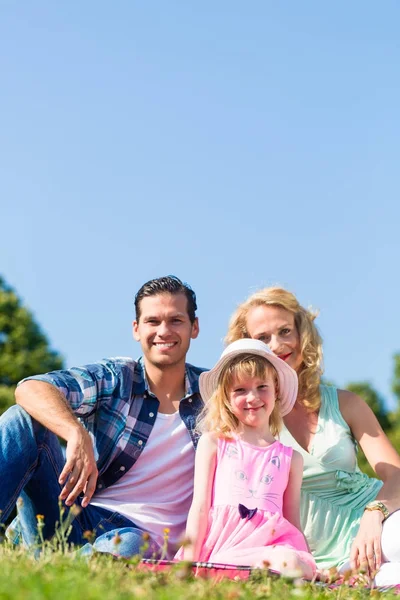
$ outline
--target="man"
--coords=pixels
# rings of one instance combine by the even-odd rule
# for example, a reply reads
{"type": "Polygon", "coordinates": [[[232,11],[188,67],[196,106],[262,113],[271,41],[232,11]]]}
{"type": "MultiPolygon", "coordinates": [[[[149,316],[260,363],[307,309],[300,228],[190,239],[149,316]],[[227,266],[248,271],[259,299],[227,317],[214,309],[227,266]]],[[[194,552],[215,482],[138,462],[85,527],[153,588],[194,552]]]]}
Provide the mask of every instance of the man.
{"type": "Polygon", "coordinates": [[[94,549],[126,556],[137,554],[143,546],[143,533],[148,532],[147,554],[160,551],[167,530],[171,556],[183,533],[192,493],[195,445],[197,441],[195,422],[202,405],[198,389],[198,377],[203,370],[184,363],[191,341],[199,334],[195,293],[176,277],[168,276],[152,280],[143,285],[135,297],[136,318],[133,324],[133,336],[142,346],[143,356],[137,362],[127,358],[108,359],[85,367],[54,372],[22,380],[16,391],[16,405],[3,414],[0,420],[0,497],[1,521],[6,520],[18,498],[19,526],[25,544],[32,544],[37,537],[36,518],[44,519],[44,535],[48,538],[53,535],[60,516],[59,498],[64,519],[72,506],[72,530],[68,541],[83,544],[88,530],[95,533],[94,549]],[[66,459],[57,438],[66,440],[66,459]]]}

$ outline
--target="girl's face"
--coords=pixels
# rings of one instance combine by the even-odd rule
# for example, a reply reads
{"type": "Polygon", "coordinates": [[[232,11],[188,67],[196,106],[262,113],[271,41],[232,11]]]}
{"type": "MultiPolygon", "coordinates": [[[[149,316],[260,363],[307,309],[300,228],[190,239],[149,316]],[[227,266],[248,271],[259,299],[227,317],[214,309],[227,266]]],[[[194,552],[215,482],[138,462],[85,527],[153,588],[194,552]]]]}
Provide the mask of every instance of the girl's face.
{"type": "Polygon", "coordinates": [[[258,339],[266,343],[274,354],[287,362],[294,370],[298,371],[302,363],[302,359],[299,335],[294,320],[294,314],[279,306],[274,306],[260,305],[250,309],[247,315],[246,326],[248,332],[251,338],[258,339]]]}
{"type": "Polygon", "coordinates": [[[231,411],[243,425],[250,427],[257,427],[259,426],[267,428],[269,424],[269,419],[275,405],[276,396],[275,383],[273,375],[267,373],[264,378],[252,377],[245,377],[234,380],[229,392],[229,399],[231,411]]]}

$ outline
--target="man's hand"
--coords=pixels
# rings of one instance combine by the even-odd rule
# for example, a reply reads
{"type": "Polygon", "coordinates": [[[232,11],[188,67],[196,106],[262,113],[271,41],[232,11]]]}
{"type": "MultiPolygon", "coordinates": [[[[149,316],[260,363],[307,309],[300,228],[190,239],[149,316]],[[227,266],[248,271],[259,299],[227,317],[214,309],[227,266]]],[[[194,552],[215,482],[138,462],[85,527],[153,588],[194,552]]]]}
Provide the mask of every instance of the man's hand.
{"type": "Polygon", "coordinates": [[[90,437],[86,430],[81,427],[71,435],[67,442],[66,459],[66,463],[59,477],[59,483],[64,486],[60,495],[60,499],[65,501],[66,506],[71,506],[81,492],[85,493],[81,504],[84,509],[89,503],[96,487],[98,472],[93,450],[92,442],[90,437]]]}
{"type": "Polygon", "coordinates": [[[360,526],[356,537],[353,542],[350,557],[350,562],[352,570],[366,569],[370,575],[374,575],[380,567],[382,563],[382,557],[381,542],[383,514],[378,510],[364,512],[360,522],[360,526]]]}
{"type": "Polygon", "coordinates": [[[81,492],[85,492],[81,507],[87,506],[95,490],[98,473],[91,439],[89,435],[72,411],[63,393],[55,386],[49,383],[35,380],[27,380],[17,387],[15,395],[17,403],[35,419],[45,427],[67,442],[67,460],[59,478],[60,485],[64,485],[59,498],[65,500],[66,506],[71,506],[81,492]]]}

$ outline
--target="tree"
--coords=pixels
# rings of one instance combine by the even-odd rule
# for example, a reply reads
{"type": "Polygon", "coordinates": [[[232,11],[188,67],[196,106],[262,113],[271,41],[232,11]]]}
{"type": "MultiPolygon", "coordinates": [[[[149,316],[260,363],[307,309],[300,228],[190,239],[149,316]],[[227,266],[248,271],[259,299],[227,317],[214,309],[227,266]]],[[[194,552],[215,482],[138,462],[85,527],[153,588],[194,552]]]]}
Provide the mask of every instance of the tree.
{"type": "Polygon", "coordinates": [[[31,313],[22,303],[13,289],[6,284],[4,279],[0,277],[0,413],[13,403],[13,394],[16,384],[25,377],[62,368],[63,360],[59,354],[49,348],[48,340],[34,319],[31,313]]]}
{"type": "Polygon", "coordinates": [[[374,413],[385,432],[388,432],[391,427],[391,422],[386,411],[383,400],[379,393],[375,390],[369,382],[355,382],[347,385],[346,389],[358,395],[367,403],[374,413]]]}
{"type": "Polygon", "coordinates": [[[14,387],[0,386],[0,415],[10,406],[14,403],[14,387]]]}
{"type": "Polygon", "coordinates": [[[400,406],[400,353],[396,353],[393,357],[394,361],[394,370],[392,382],[392,390],[397,399],[398,403],[398,406],[400,406]]]}
{"type": "Polygon", "coordinates": [[[396,353],[393,357],[394,361],[393,377],[392,382],[392,389],[393,393],[397,399],[397,406],[396,410],[389,415],[390,420],[392,428],[389,437],[392,443],[398,452],[400,452],[400,353],[396,353]]]}

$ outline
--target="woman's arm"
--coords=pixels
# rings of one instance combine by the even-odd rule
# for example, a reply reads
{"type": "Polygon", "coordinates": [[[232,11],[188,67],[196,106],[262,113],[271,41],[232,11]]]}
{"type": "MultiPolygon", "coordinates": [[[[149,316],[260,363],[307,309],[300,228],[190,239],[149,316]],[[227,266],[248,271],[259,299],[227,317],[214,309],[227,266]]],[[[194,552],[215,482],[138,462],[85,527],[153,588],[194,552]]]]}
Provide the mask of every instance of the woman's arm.
{"type": "Polygon", "coordinates": [[[195,463],[194,488],[194,492],[192,504],[189,511],[186,529],[186,540],[184,548],[184,560],[195,561],[199,559],[200,551],[206,533],[208,521],[208,515],[211,504],[211,498],[216,464],[217,444],[215,436],[210,433],[204,433],[200,439],[197,447],[195,463]]]}
{"type": "MultiPolygon", "coordinates": [[[[352,433],[362,449],[370,465],[384,484],[378,494],[377,499],[384,503],[390,513],[400,507],[400,457],[389,441],[370,407],[358,396],[352,392],[340,390],[338,393],[340,410],[352,433]]],[[[373,572],[379,569],[382,560],[381,539],[383,516],[379,510],[364,512],[360,524],[359,530],[353,544],[350,559],[352,568],[355,569],[364,564],[368,564],[369,570],[373,572]]]]}

